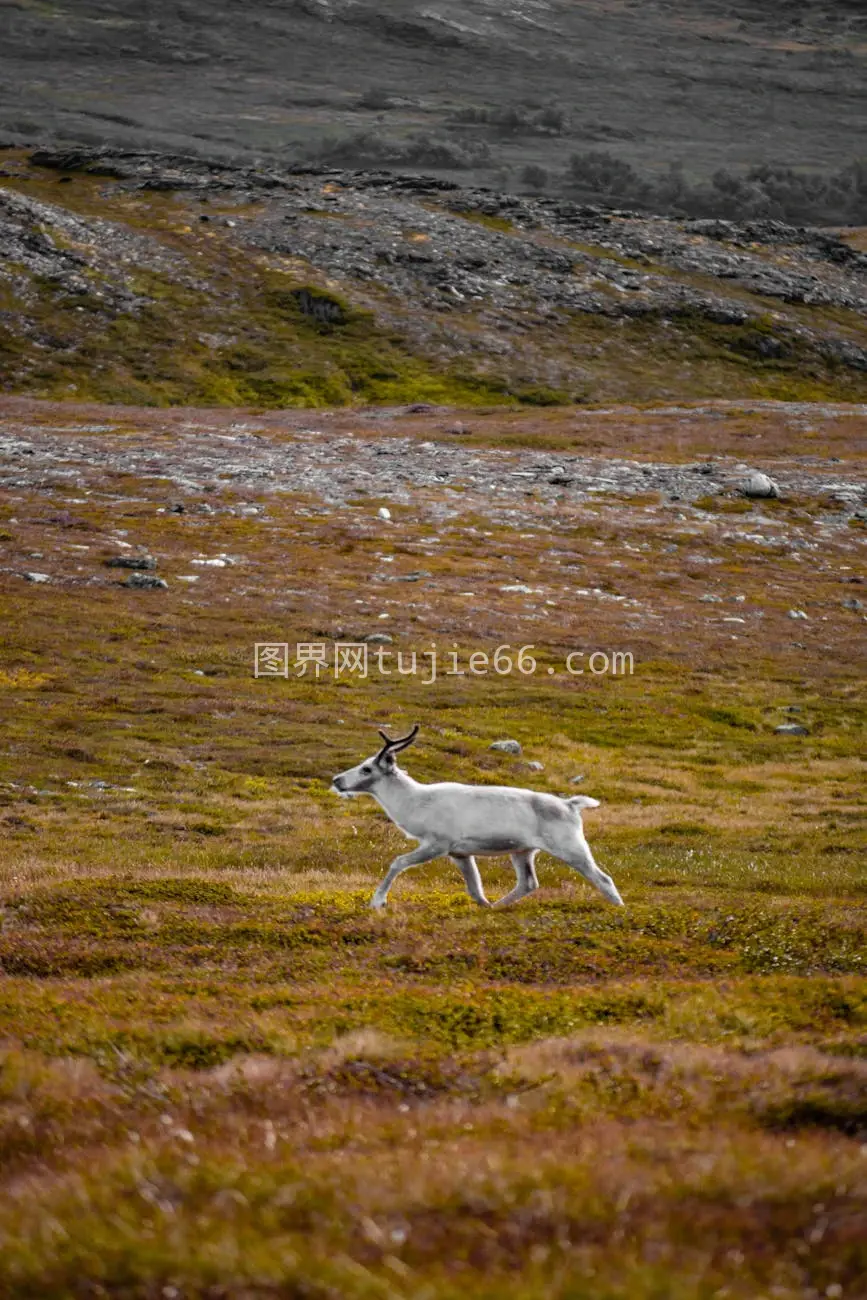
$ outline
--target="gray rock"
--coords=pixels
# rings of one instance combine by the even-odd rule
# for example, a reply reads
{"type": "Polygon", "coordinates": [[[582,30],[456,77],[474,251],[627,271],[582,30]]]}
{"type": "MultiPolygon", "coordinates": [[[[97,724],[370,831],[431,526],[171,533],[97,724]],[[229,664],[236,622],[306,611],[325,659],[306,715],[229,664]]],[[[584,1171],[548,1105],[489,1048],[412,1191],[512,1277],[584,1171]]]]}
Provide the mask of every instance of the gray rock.
{"type": "Polygon", "coordinates": [[[867,607],[865,603],[856,598],[853,597],[842,600],[842,604],[844,608],[858,612],[864,611],[867,607]]]}
{"type": "Polygon", "coordinates": [[[361,639],[368,645],[389,645],[393,644],[394,638],[388,634],[380,632],[376,632],[368,635],[361,639]]]}
{"type": "Polygon", "coordinates": [[[110,557],[104,562],[107,567],[138,571],[152,571],[156,569],[158,563],[154,557],[147,555],[142,556],[126,555],[110,557]]]}
{"type": "Polygon", "coordinates": [[[754,472],[742,486],[743,495],[749,498],[762,499],[779,498],[779,489],[775,482],[762,472],[754,472]]]}
{"type": "Polygon", "coordinates": [[[515,755],[520,755],[522,751],[520,743],[513,739],[504,739],[493,742],[489,747],[490,750],[515,755]]]}
{"type": "Polygon", "coordinates": [[[808,616],[805,611],[798,609],[790,609],[788,612],[788,617],[794,620],[807,620],[808,616]]]}
{"type": "Polygon", "coordinates": [[[570,784],[578,785],[586,780],[586,776],[583,774],[577,774],[570,779],[570,784]]]}
{"type": "Polygon", "coordinates": [[[784,723],[774,728],[775,734],[786,735],[806,736],[810,734],[808,729],[799,723],[784,723]]]}
{"type": "Polygon", "coordinates": [[[536,760],[532,760],[527,763],[527,767],[531,770],[537,772],[544,771],[544,765],[540,762],[536,760]]]}
{"type": "Polygon", "coordinates": [[[42,584],[50,582],[50,575],[37,572],[28,572],[23,575],[30,582],[38,584],[42,584]]]}
{"type": "Polygon", "coordinates": [[[146,573],[134,572],[124,582],[120,584],[124,587],[138,589],[168,589],[168,583],[163,579],[146,573]]]}

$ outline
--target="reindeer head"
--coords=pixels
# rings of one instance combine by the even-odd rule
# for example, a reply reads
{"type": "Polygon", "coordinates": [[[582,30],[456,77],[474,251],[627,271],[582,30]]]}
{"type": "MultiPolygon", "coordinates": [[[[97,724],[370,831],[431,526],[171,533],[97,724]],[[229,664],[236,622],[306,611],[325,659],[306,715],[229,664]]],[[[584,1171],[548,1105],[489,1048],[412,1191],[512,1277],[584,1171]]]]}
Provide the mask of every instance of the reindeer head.
{"type": "Polygon", "coordinates": [[[379,782],[393,773],[397,767],[395,755],[413,743],[419,730],[420,724],[416,723],[408,735],[400,739],[392,740],[381,729],[379,733],[385,743],[378,753],[352,768],[333,777],[331,789],[343,797],[348,797],[365,793],[373,793],[379,782]]]}

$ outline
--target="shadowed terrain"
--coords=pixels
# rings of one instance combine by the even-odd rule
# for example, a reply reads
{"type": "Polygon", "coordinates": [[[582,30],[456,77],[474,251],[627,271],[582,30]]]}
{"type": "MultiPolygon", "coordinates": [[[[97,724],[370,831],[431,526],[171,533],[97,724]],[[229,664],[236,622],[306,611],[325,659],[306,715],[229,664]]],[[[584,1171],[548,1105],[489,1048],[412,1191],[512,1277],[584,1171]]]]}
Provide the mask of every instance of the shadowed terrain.
{"type": "Polygon", "coordinates": [[[437,143],[426,164],[470,171],[474,183],[532,166],[559,171],[572,153],[600,148],[651,175],[679,162],[693,179],[762,162],[831,171],[854,161],[864,129],[863,88],[867,22],[859,0],[773,4],[766,0],[579,0],[436,0],[302,0],[171,4],[163,0],[84,0],[5,0],[0,6],[0,133],[14,143],[61,140],[294,160],[331,142],[373,133],[386,153],[422,152],[437,143]]]}

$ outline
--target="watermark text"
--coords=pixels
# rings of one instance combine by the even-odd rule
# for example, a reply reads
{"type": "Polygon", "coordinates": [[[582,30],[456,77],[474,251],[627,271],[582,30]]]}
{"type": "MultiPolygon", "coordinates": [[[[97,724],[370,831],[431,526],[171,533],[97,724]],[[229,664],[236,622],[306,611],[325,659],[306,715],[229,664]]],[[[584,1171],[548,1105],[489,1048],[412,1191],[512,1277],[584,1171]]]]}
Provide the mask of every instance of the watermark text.
{"type": "Polygon", "coordinates": [[[417,677],[423,685],[430,685],[444,677],[532,676],[536,675],[599,676],[625,677],[634,675],[635,667],[633,652],[620,650],[573,650],[564,656],[544,655],[544,663],[534,644],[516,646],[501,644],[491,651],[462,652],[456,645],[445,650],[433,644],[426,650],[397,650],[385,644],[335,641],[331,642],[256,643],[254,650],[254,677],[259,678],[305,678],[312,681],[380,677],[417,677]]]}

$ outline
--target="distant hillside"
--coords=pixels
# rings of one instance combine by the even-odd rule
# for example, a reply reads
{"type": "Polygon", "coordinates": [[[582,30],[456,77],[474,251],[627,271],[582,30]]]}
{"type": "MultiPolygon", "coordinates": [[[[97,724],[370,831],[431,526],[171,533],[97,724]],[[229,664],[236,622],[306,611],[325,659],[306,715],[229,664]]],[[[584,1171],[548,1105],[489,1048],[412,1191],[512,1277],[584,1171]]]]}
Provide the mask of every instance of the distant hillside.
{"type": "Polygon", "coordinates": [[[254,405],[263,407],[408,403],[533,405],[739,396],[798,400],[867,400],[867,232],[799,228],[776,221],[671,220],[551,198],[507,196],[440,178],[283,166],[238,166],[155,152],[75,149],[0,152],[0,387],[8,392],[142,404],[254,405]]]}
{"type": "MultiPolygon", "coordinates": [[[[701,184],[721,167],[738,174],[760,163],[837,173],[864,151],[867,12],[860,0],[820,4],[802,0],[520,0],[243,0],[0,0],[0,137],[11,143],[75,141],[289,161],[318,156],[340,163],[433,171],[507,189],[561,189],[573,155],[608,154],[650,183],[680,164],[687,185],[701,184]]],[[[848,220],[842,201],[835,199],[814,218],[848,220]]],[[[605,187],[595,172],[584,188],[605,187]]]]}

